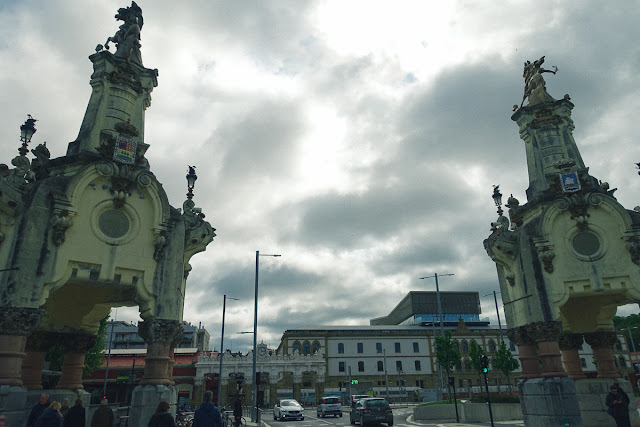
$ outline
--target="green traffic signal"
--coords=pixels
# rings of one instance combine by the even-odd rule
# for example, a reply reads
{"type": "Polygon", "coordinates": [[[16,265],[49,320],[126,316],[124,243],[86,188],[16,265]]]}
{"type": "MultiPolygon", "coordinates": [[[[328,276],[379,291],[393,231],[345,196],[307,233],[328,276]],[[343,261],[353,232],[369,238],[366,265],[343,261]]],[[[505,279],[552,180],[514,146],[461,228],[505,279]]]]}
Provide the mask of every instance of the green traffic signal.
{"type": "Polygon", "coordinates": [[[358,380],[357,379],[353,379],[352,381],[351,379],[351,383],[352,385],[356,385],[358,384],[358,380]]]}

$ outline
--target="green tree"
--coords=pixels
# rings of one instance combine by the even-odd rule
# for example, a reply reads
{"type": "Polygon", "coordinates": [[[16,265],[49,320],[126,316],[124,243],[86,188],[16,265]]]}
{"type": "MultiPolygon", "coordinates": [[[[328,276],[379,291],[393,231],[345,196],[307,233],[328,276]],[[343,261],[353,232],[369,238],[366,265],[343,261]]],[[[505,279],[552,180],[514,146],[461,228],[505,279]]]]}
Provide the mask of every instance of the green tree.
{"type": "Polygon", "coordinates": [[[103,364],[105,359],[103,352],[106,344],[106,332],[109,316],[108,314],[105,318],[101,319],[97,335],[97,339],[94,345],[87,353],[85,357],[85,365],[83,369],[83,376],[89,376],[103,364]]]}
{"type": "Polygon", "coordinates": [[[469,353],[470,364],[473,370],[477,372],[480,378],[482,373],[481,358],[485,353],[484,349],[480,345],[479,346],[475,340],[471,340],[469,348],[469,353]]]}
{"type": "Polygon", "coordinates": [[[510,377],[510,373],[519,367],[519,362],[514,358],[512,353],[507,347],[504,341],[502,341],[496,353],[496,357],[492,360],[492,364],[494,368],[500,370],[507,377],[509,386],[509,394],[512,395],[512,386],[510,377]]]}
{"type": "MultiPolygon", "coordinates": [[[[456,346],[451,339],[451,331],[446,330],[444,334],[436,336],[435,341],[435,349],[436,359],[440,365],[440,369],[445,371],[446,375],[445,381],[448,385],[448,378],[451,372],[460,359],[461,355],[456,346]]],[[[448,396],[451,396],[450,391],[448,396]]]]}

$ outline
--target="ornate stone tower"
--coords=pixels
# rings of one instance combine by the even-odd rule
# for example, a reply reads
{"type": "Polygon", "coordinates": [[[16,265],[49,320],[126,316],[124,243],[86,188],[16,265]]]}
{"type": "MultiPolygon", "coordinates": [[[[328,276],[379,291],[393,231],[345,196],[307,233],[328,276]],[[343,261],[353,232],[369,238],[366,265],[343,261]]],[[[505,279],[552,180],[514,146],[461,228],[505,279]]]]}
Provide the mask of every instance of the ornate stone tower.
{"type": "Polygon", "coordinates": [[[510,220],[503,216],[499,207],[499,220],[493,224],[492,233],[484,243],[487,253],[496,263],[510,339],[518,344],[522,369],[520,388],[525,423],[529,426],[560,424],[567,417],[571,425],[608,425],[609,419],[603,402],[612,380],[620,376],[615,366],[612,347],[617,341],[612,320],[618,306],[640,301],[640,214],[626,209],[617,202],[609,185],[591,176],[581,157],[573,136],[572,105],[567,94],[562,100],[554,100],[546,91],[542,73],[551,71],[542,69],[543,57],[533,63],[525,63],[525,96],[530,102],[513,114],[512,119],[518,124],[526,149],[529,179],[526,204],[522,205],[511,196],[507,203],[510,220]],[[593,349],[599,380],[585,380],[578,353],[584,339],[593,349]]]}
{"type": "Polygon", "coordinates": [[[144,155],[149,146],[144,139],[144,117],[151,100],[150,93],[157,84],[157,71],[142,66],[139,46],[142,13],[134,1],[131,7],[119,9],[116,18],[125,22],[110,40],[116,42],[117,50],[113,55],[98,44],[97,53],[90,56],[94,69],[91,79],[92,93],[77,139],[70,143],[65,157],[51,159],[44,143],[31,151],[36,158],[29,161],[27,145],[35,129],[32,117],[23,126],[23,145],[12,162],[13,168],[0,164],[0,411],[9,416],[9,425],[24,425],[23,408],[31,408],[41,391],[41,376],[46,351],[54,343],[62,343],[64,350],[62,373],[56,389],[47,391],[56,401],[83,395],[81,377],[85,353],[94,344],[100,320],[106,316],[112,307],[138,306],[142,320],[138,331],[148,344],[144,378],[134,392],[130,425],[145,425],[153,409],[144,398],[165,399],[175,403],[178,396],[172,380],[173,348],[182,336],[182,321],[186,279],[190,270],[189,259],[204,250],[216,234],[192,200],[195,171],[190,166],[188,193],[182,211],[171,206],[161,185],[152,172],[144,155]]]}

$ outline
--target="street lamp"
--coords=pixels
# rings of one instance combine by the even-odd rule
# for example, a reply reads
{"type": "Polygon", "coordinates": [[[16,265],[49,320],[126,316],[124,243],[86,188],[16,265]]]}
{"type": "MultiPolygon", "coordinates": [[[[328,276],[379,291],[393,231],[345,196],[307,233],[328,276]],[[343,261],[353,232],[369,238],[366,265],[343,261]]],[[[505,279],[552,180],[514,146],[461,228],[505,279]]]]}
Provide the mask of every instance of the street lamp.
{"type": "Polygon", "coordinates": [[[282,255],[276,254],[260,254],[258,250],[256,252],[255,286],[254,308],[253,353],[252,385],[252,400],[251,421],[256,423],[257,407],[256,409],[257,397],[256,371],[257,355],[257,324],[258,302],[258,287],[259,265],[259,257],[262,256],[279,257],[282,255]]]}
{"type": "Polygon", "coordinates": [[[195,172],[195,166],[188,166],[188,173],[186,176],[188,186],[188,190],[187,197],[190,201],[193,197],[193,191],[195,184],[196,179],[197,181],[197,176],[195,172]]]}
{"type": "MultiPolygon", "coordinates": [[[[497,300],[497,293],[501,293],[499,292],[493,291],[494,300],[496,309],[497,318],[499,327],[500,338],[501,344],[504,340],[503,339],[503,334],[501,324],[500,315],[497,300]]],[[[485,297],[492,295],[490,294],[487,294],[482,296],[485,297]]]]}
{"type": "MultiPolygon", "coordinates": [[[[442,336],[444,336],[443,317],[439,290],[438,279],[438,274],[435,272],[433,276],[427,276],[419,278],[420,279],[436,278],[435,279],[437,298],[438,313],[440,321],[440,331],[442,336]]],[[[438,380],[439,384],[438,395],[438,400],[441,400],[441,396],[443,385],[443,380],[441,370],[438,362],[437,361],[438,369],[438,380]]],[[[440,276],[452,276],[455,274],[444,274],[440,276]]]]}
{"type": "MultiPolygon", "coordinates": [[[[227,296],[225,293],[223,301],[222,323],[221,340],[219,358],[219,367],[218,390],[218,408],[221,408],[221,397],[222,387],[221,389],[222,381],[222,372],[223,362],[222,358],[224,353],[224,334],[225,318],[226,302],[227,296]]],[[[234,300],[239,300],[236,298],[229,297],[229,299],[234,300]]]]}
{"type": "Polygon", "coordinates": [[[502,195],[499,190],[499,185],[495,185],[493,186],[494,190],[492,196],[493,199],[495,204],[498,209],[497,213],[499,217],[503,215],[503,211],[501,207],[502,203],[502,195]]]}
{"type": "Polygon", "coordinates": [[[37,120],[33,118],[29,113],[28,118],[23,125],[20,126],[21,135],[20,140],[22,142],[22,146],[18,150],[21,156],[25,156],[28,152],[28,145],[34,133],[36,132],[35,123],[37,120]]]}

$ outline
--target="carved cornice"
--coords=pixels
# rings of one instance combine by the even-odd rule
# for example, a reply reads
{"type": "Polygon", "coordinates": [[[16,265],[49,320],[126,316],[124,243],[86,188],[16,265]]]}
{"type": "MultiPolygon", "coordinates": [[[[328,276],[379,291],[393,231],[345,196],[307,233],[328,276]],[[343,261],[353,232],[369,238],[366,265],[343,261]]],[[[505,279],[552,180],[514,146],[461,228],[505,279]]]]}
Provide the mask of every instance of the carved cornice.
{"type": "Polygon", "coordinates": [[[630,236],[624,236],[623,239],[625,242],[626,249],[629,251],[632,262],[640,266],[640,236],[632,235],[630,236]]]}
{"type": "Polygon", "coordinates": [[[562,326],[561,322],[557,321],[548,321],[544,322],[536,322],[529,324],[525,326],[527,331],[528,336],[535,340],[536,342],[553,341],[557,341],[562,333],[562,326]]]}
{"type": "Polygon", "coordinates": [[[563,332],[560,336],[559,341],[558,339],[559,346],[561,350],[577,350],[581,348],[584,341],[583,335],[582,334],[563,332]]]}
{"type": "Polygon", "coordinates": [[[612,347],[617,341],[617,334],[613,331],[594,331],[596,332],[585,333],[584,336],[585,341],[593,348],[612,347]]]}
{"type": "Polygon", "coordinates": [[[59,334],[54,332],[47,331],[41,330],[36,330],[28,337],[26,345],[26,350],[30,352],[46,352],[52,347],[59,343],[59,334]]]}
{"type": "Polygon", "coordinates": [[[50,221],[52,228],[52,241],[56,246],[60,246],[64,243],[66,239],[65,235],[67,229],[73,225],[73,221],[70,214],[68,210],[63,210],[58,213],[54,213],[50,221]]]}
{"type": "Polygon", "coordinates": [[[529,336],[526,326],[520,326],[516,327],[507,329],[506,333],[510,341],[514,342],[518,346],[535,344],[535,340],[529,336]]]}
{"type": "Polygon", "coordinates": [[[553,246],[547,241],[540,240],[535,242],[535,244],[538,254],[538,256],[543,265],[546,272],[550,274],[554,272],[554,268],[552,262],[556,255],[553,250],[553,246]]]}
{"type": "Polygon", "coordinates": [[[172,345],[178,340],[178,342],[182,338],[183,328],[180,321],[177,320],[161,319],[155,318],[139,322],[138,327],[138,333],[147,343],[158,342],[163,342],[172,345]]]}
{"type": "Polygon", "coordinates": [[[131,195],[136,185],[142,188],[148,187],[154,180],[152,173],[144,169],[134,166],[119,164],[113,161],[104,160],[96,164],[97,172],[101,175],[110,179],[111,187],[108,189],[113,196],[114,208],[122,208],[126,202],[126,198],[131,195]]]}
{"type": "Polygon", "coordinates": [[[0,334],[9,335],[24,335],[26,336],[32,333],[40,323],[44,310],[39,308],[16,307],[8,306],[0,306],[0,334]]]}
{"type": "Polygon", "coordinates": [[[59,341],[62,345],[65,351],[77,353],[85,353],[95,345],[97,339],[96,335],[80,332],[76,332],[72,333],[58,333],[59,341]]]}

